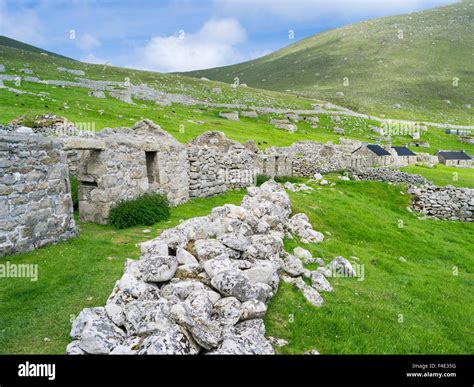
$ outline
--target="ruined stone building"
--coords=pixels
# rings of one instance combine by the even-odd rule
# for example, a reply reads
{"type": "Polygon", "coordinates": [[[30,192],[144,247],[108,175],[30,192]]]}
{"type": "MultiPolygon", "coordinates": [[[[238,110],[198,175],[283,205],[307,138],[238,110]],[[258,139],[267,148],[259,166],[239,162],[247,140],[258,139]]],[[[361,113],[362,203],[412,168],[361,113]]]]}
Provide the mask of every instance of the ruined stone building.
{"type": "Polygon", "coordinates": [[[338,171],[346,169],[351,166],[351,153],[354,147],[353,144],[345,144],[337,145],[330,143],[321,143],[310,141],[304,141],[295,143],[288,147],[273,147],[260,154],[259,173],[269,176],[313,177],[317,173],[325,173],[338,171]]]}
{"type": "Polygon", "coordinates": [[[72,203],[66,155],[62,150],[62,146],[60,142],[35,135],[16,134],[0,131],[0,257],[3,256],[31,250],[52,242],[63,240],[77,233],[73,217],[72,203]]]}
{"type": "Polygon", "coordinates": [[[137,198],[147,193],[162,193],[173,207],[192,198],[213,196],[231,189],[238,189],[254,185],[256,174],[262,174],[273,177],[279,176],[312,177],[317,173],[333,172],[358,167],[389,164],[392,155],[378,145],[362,145],[358,142],[348,141],[338,145],[306,141],[295,143],[288,147],[272,147],[261,153],[252,141],[242,144],[226,138],[222,132],[206,132],[186,144],[182,144],[152,121],[144,120],[129,128],[105,129],[99,132],[76,136],[47,137],[37,134],[19,134],[14,131],[4,132],[0,137],[0,254],[5,255],[28,250],[63,239],[75,234],[69,178],[70,173],[78,178],[79,214],[81,221],[107,224],[110,208],[122,201],[137,198]]]}
{"type": "Polygon", "coordinates": [[[253,185],[256,175],[257,155],[251,150],[237,142],[227,139],[222,132],[207,132],[192,140],[187,147],[189,166],[189,194],[191,198],[196,197],[206,197],[222,193],[230,189],[238,189],[253,185]]]}
{"type": "Polygon", "coordinates": [[[164,193],[172,206],[185,202],[189,199],[189,187],[188,164],[186,147],[151,121],[146,120],[139,123],[132,128],[105,129],[93,137],[70,137],[65,140],[65,149],[81,151],[80,159],[77,166],[77,176],[79,183],[79,212],[81,220],[103,224],[107,223],[108,214],[112,206],[123,200],[134,199],[146,193],[164,193]]]}
{"type": "Polygon", "coordinates": [[[252,185],[255,179],[256,154],[241,144],[228,139],[220,132],[207,132],[187,144],[181,144],[176,139],[149,120],[145,120],[130,128],[105,129],[92,137],[70,137],[64,140],[71,163],[78,164],[74,167],[79,183],[79,212],[81,220],[103,224],[107,223],[109,211],[119,201],[137,198],[146,193],[163,193],[173,207],[195,197],[206,197],[220,194],[230,189],[237,189],[252,185]]]}

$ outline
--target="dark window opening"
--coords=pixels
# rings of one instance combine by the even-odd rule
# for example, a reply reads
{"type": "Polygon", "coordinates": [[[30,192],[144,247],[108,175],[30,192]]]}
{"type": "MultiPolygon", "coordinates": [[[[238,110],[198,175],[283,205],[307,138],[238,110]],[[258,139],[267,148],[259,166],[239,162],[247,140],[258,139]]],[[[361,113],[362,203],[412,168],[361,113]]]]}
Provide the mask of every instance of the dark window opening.
{"type": "Polygon", "coordinates": [[[79,183],[83,186],[92,187],[98,187],[97,182],[93,181],[82,181],[79,183]]]}
{"type": "Polygon", "coordinates": [[[146,158],[146,165],[148,181],[151,185],[153,183],[158,182],[157,176],[156,165],[157,152],[145,152],[146,158]]]}

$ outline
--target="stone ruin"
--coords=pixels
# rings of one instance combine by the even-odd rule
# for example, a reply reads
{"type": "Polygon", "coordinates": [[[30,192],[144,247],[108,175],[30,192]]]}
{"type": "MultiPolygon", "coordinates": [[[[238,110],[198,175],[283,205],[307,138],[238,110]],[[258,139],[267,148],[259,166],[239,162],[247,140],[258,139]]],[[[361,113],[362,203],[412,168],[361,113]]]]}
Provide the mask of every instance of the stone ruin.
{"type": "Polygon", "coordinates": [[[243,145],[237,142],[227,139],[222,132],[207,132],[192,140],[187,146],[189,165],[189,195],[191,198],[198,197],[205,197],[219,194],[232,189],[240,189],[254,184],[256,171],[257,156],[254,152],[243,145]]]}
{"type": "Polygon", "coordinates": [[[458,221],[474,222],[474,189],[466,188],[458,188],[451,186],[442,187],[428,186],[419,187],[413,186],[408,189],[413,196],[412,203],[412,207],[416,210],[429,217],[458,221]]]}
{"type": "MultiPolygon", "coordinates": [[[[143,120],[131,128],[105,129],[101,131],[71,136],[63,135],[52,137],[58,128],[35,129],[7,127],[9,131],[1,130],[0,145],[4,148],[0,166],[2,171],[0,188],[9,193],[2,197],[1,219],[2,225],[0,237],[1,255],[24,251],[66,238],[75,234],[68,178],[68,168],[70,174],[76,176],[79,182],[79,214],[82,221],[106,224],[111,207],[123,200],[133,199],[148,193],[160,193],[166,196],[172,207],[196,197],[206,197],[219,194],[231,189],[239,189],[254,185],[256,175],[306,177],[312,178],[317,174],[351,169],[354,163],[353,150],[361,145],[357,142],[345,141],[339,145],[318,143],[309,141],[299,142],[287,147],[273,147],[261,152],[252,141],[243,144],[227,139],[222,132],[207,132],[184,145],[150,120],[143,120]],[[40,187],[25,195],[23,179],[33,183],[34,179],[41,182],[40,187]],[[31,217],[40,202],[43,221],[31,217]],[[49,186],[61,182],[56,190],[49,186]],[[30,171],[35,168],[39,170],[35,173],[30,171]],[[62,172],[58,178],[58,168],[62,172]]],[[[421,184],[425,183],[400,172],[360,170],[359,177],[388,181],[421,184]]],[[[47,116],[49,123],[53,118],[56,126],[56,118],[47,116]]]]}
{"type": "Polygon", "coordinates": [[[313,230],[305,214],[297,214],[290,218],[291,206],[289,196],[279,184],[269,181],[258,187],[250,187],[240,206],[230,205],[214,208],[210,215],[186,220],[174,228],[166,230],[158,237],[140,245],[141,255],[139,260],[127,260],[122,278],[118,280],[105,306],[83,309],[73,323],[70,335],[73,340],[67,347],[67,354],[274,354],[273,343],[283,344],[281,339],[266,338],[263,319],[269,302],[278,289],[280,277],[302,291],[305,298],[315,306],[321,306],[324,301],[320,293],[334,291],[326,278],[334,270],[344,269],[350,274],[354,274],[350,263],[341,257],[337,257],[327,266],[311,271],[304,268],[301,258],[308,262],[325,264],[320,258],[313,258],[307,250],[297,248],[294,255],[284,252],[283,237],[289,232],[308,241],[322,241],[321,234],[313,230]],[[303,276],[310,280],[311,286],[303,280],[303,276]]]}
{"type": "Polygon", "coordinates": [[[73,216],[71,193],[66,155],[62,150],[62,143],[36,135],[14,134],[0,131],[0,257],[21,252],[32,250],[46,244],[66,239],[77,234],[73,216]]]}
{"type": "Polygon", "coordinates": [[[171,205],[175,205],[185,202],[189,199],[189,188],[188,165],[186,147],[151,121],[146,120],[137,124],[132,128],[105,129],[92,137],[69,137],[64,140],[66,150],[75,151],[79,153],[72,152],[68,156],[76,161],[77,176],[79,183],[79,211],[81,220],[103,224],[107,223],[108,214],[112,206],[121,200],[134,199],[146,193],[161,193],[166,195],[171,205]]]}
{"type": "Polygon", "coordinates": [[[207,132],[187,144],[181,144],[169,134],[151,121],[145,120],[138,123],[132,128],[105,129],[91,137],[69,137],[64,140],[71,166],[71,170],[75,170],[79,183],[79,211],[81,220],[105,224],[111,207],[121,200],[132,199],[147,193],[163,193],[173,207],[195,197],[205,197],[220,194],[230,189],[238,189],[252,185],[255,179],[256,154],[243,145],[228,139],[220,132],[207,132]]]}
{"type": "Polygon", "coordinates": [[[353,143],[337,145],[330,143],[325,144],[311,141],[303,141],[295,143],[288,147],[272,147],[268,149],[260,155],[260,173],[273,177],[277,176],[312,177],[317,173],[325,173],[339,171],[350,168],[352,164],[351,154],[355,146],[353,143]]]}

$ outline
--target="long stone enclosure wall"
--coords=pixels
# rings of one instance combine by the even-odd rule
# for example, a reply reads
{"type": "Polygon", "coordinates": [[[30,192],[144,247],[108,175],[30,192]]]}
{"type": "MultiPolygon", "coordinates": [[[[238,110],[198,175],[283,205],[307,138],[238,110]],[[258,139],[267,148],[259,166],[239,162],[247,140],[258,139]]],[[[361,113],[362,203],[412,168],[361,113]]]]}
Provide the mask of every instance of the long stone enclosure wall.
{"type": "Polygon", "coordinates": [[[65,153],[60,142],[37,136],[1,133],[0,138],[0,256],[8,255],[31,250],[38,248],[46,244],[63,240],[77,233],[74,222],[70,186],[68,176],[68,169],[65,153]]]}

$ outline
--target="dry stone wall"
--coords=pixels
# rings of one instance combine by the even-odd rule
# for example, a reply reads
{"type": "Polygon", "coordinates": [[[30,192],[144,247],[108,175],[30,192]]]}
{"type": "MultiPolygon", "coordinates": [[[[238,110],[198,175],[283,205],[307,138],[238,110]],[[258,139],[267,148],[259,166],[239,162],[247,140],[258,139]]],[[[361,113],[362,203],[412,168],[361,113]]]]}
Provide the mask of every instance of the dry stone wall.
{"type": "Polygon", "coordinates": [[[458,220],[470,222],[474,222],[474,189],[464,188],[458,188],[450,186],[444,187],[424,186],[426,187],[412,187],[408,190],[413,196],[412,207],[416,210],[428,216],[441,219],[458,220]]]}
{"type": "Polygon", "coordinates": [[[206,197],[222,193],[230,189],[239,189],[252,185],[254,182],[256,171],[257,158],[256,154],[244,146],[234,141],[229,140],[220,132],[207,132],[192,141],[188,146],[189,174],[190,183],[189,188],[190,197],[206,197]]]}
{"type": "Polygon", "coordinates": [[[31,250],[48,244],[69,238],[77,233],[74,222],[66,155],[60,142],[35,135],[23,135],[0,131],[0,256],[8,255],[31,250]]]}
{"type": "Polygon", "coordinates": [[[412,174],[394,169],[388,168],[368,168],[366,169],[356,170],[352,172],[353,179],[366,180],[389,182],[399,184],[404,183],[421,186],[426,185],[432,185],[432,183],[422,176],[416,174],[412,174]]]}

